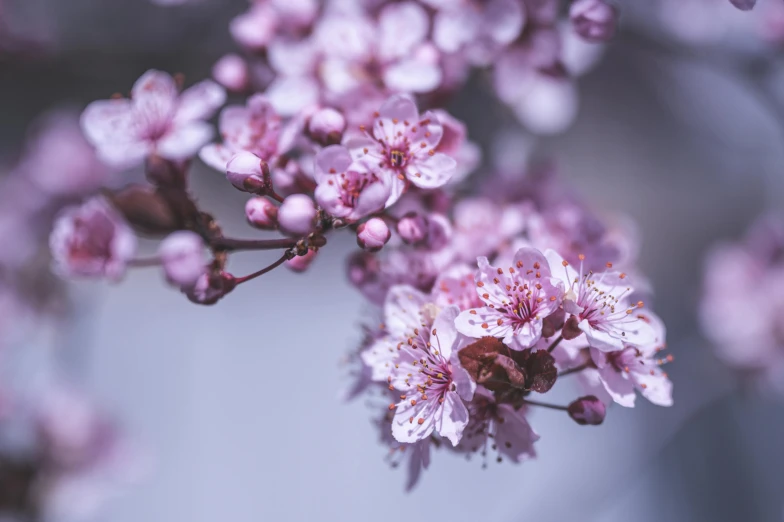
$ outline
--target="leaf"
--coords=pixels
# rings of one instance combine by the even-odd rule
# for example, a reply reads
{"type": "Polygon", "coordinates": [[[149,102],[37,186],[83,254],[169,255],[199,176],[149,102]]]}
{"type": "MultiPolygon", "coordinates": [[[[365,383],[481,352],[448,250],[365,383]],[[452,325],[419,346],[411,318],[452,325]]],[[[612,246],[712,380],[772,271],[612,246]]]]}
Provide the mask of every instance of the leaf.
{"type": "Polygon", "coordinates": [[[484,386],[491,391],[503,391],[512,388],[524,388],[526,380],[525,372],[514,360],[506,354],[510,352],[509,348],[499,340],[493,337],[485,337],[462,349],[458,354],[461,364],[475,382],[484,386]]]}

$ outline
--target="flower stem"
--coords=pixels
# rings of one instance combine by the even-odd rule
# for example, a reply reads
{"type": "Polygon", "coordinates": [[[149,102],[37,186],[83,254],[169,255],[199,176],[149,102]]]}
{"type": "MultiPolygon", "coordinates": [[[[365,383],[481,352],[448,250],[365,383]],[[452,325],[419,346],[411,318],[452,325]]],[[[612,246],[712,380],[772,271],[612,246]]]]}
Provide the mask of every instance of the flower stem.
{"type": "Polygon", "coordinates": [[[536,406],[562,411],[568,411],[568,407],[564,406],[556,405],[525,399],[523,402],[532,406],[536,406]]]}
{"type": "Polygon", "coordinates": [[[557,377],[561,377],[582,371],[592,366],[592,362],[588,361],[576,367],[565,370],[559,373],[557,377]]]}
{"type": "Polygon", "coordinates": [[[258,271],[243,277],[234,279],[236,284],[240,284],[249,281],[258,277],[266,273],[271,271],[279,266],[289,259],[289,255],[286,253],[280,258],[276,261],[270,265],[258,271]]]}
{"type": "Polygon", "coordinates": [[[554,350],[559,344],[563,339],[563,335],[559,335],[548,348],[548,352],[551,354],[554,350]]]}
{"type": "Polygon", "coordinates": [[[138,268],[147,267],[157,266],[161,265],[162,261],[159,257],[151,257],[149,258],[140,258],[129,260],[127,264],[130,267],[138,268]]]}
{"type": "Polygon", "coordinates": [[[254,250],[263,250],[286,249],[296,246],[298,240],[289,238],[265,240],[256,240],[236,239],[220,237],[212,240],[211,245],[214,249],[225,251],[254,250]]]}

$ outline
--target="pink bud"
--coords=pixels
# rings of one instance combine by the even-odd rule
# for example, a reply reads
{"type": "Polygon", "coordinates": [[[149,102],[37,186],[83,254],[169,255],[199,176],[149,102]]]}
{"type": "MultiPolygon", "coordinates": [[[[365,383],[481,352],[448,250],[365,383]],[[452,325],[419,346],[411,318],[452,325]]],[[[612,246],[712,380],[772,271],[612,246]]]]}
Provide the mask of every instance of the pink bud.
{"type": "Polygon", "coordinates": [[[189,231],[176,231],[163,240],[159,248],[159,253],[167,281],[171,284],[183,289],[191,288],[206,270],[204,251],[205,246],[201,237],[196,233],[189,231]]]}
{"type": "Polygon", "coordinates": [[[571,418],[581,425],[601,425],[606,415],[606,405],[596,397],[591,395],[582,397],[571,403],[568,407],[568,412],[571,418]]]}
{"type": "Polygon", "coordinates": [[[224,272],[218,273],[203,273],[198,279],[192,288],[187,289],[186,294],[189,300],[197,304],[211,305],[215,303],[230,292],[237,286],[236,279],[231,274],[224,272]]]}
{"type": "Polygon", "coordinates": [[[385,222],[380,218],[372,218],[358,226],[357,233],[357,242],[360,247],[368,251],[373,252],[380,250],[389,240],[391,236],[391,232],[385,222]]]}
{"type": "Polygon", "coordinates": [[[242,191],[259,194],[263,194],[269,191],[271,186],[269,169],[265,161],[250,152],[242,151],[233,156],[229,161],[226,167],[226,177],[232,184],[236,188],[242,191]]]}
{"type": "Polygon", "coordinates": [[[231,91],[245,91],[249,86],[250,81],[248,65],[243,58],[235,54],[227,54],[217,61],[212,70],[212,74],[216,81],[231,91]]]}
{"type": "Polygon", "coordinates": [[[251,225],[257,228],[271,230],[277,228],[277,221],[278,207],[266,197],[254,197],[247,201],[245,208],[246,219],[251,225]]]}
{"type": "Polygon", "coordinates": [[[445,247],[449,242],[452,235],[452,227],[450,221],[446,216],[439,214],[430,214],[428,221],[428,230],[427,245],[430,250],[439,250],[445,247]]]}
{"type": "Polygon", "coordinates": [[[584,39],[591,42],[601,42],[609,40],[615,33],[618,14],[617,9],[603,0],[577,0],[570,6],[570,15],[571,21],[576,32],[584,39]]]}
{"type": "Polygon", "coordinates": [[[281,229],[288,234],[301,236],[307,234],[312,231],[317,214],[317,211],[311,198],[303,194],[294,194],[287,197],[278,209],[278,221],[281,229]]]}
{"type": "Polygon", "coordinates": [[[287,267],[293,271],[298,272],[303,272],[307,270],[313,261],[317,253],[317,250],[309,250],[306,254],[302,256],[298,256],[286,261],[285,263],[287,267]]]}
{"type": "Polygon", "coordinates": [[[398,221],[396,229],[402,240],[406,243],[412,245],[420,245],[427,239],[429,230],[429,223],[426,217],[414,212],[409,212],[398,221]]]}
{"type": "Polygon", "coordinates": [[[346,121],[343,115],[339,112],[330,108],[325,108],[317,111],[311,116],[308,129],[312,138],[317,141],[325,145],[340,143],[344,131],[346,126],[346,121]]]}

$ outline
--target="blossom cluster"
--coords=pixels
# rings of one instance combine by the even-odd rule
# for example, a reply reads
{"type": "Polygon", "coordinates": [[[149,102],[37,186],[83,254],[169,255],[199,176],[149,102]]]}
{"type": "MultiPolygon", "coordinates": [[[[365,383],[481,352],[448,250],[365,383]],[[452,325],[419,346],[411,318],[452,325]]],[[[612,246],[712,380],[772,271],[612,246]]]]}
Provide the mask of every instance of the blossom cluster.
{"type": "Polygon", "coordinates": [[[536,455],[534,444],[539,437],[527,421],[533,406],[566,411],[578,424],[601,424],[611,403],[633,408],[637,392],[656,405],[672,405],[672,386],[661,366],[673,358],[660,356],[665,346],[665,327],[659,318],[642,304],[646,283],[634,268],[634,239],[624,228],[610,229],[569,193],[548,168],[519,174],[518,193],[457,199],[452,215],[441,214],[429,198],[407,202],[407,212],[396,219],[400,240],[381,254],[356,254],[349,264],[349,278],[370,301],[382,306],[380,326],[368,326],[364,342],[353,358],[356,381],[349,395],[367,394],[390,401],[378,406],[382,438],[393,450],[392,463],[399,463],[401,451],[411,455],[409,485],[415,484],[422,467],[427,467],[431,448],[444,448],[465,454],[480,453],[485,462],[492,451],[497,459],[518,462],[536,455]],[[539,395],[549,392],[559,378],[575,373],[584,394],[566,406],[538,401],[539,395]]]}
{"type": "MultiPolygon", "coordinates": [[[[494,80],[490,89],[532,131],[547,133],[563,130],[576,114],[576,92],[572,79],[598,55],[615,28],[616,8],[602,0],[578,0],[569,4],[569,23],[559,19],[560,5],[556,0],[426,1],[421,2],[262,0],[233,22],[230,29],[246,55],[225,57],[215,66],[214,78],[186,87],[183,77],[151,69],[133,85],[130,96],[92,102],[80,117],[83,131],[100,159],[118,169],[144,168],[146,181],[103,192],[60,212],[49,241],[56,270],[66,276],[121,280],[128,268],[159,266],[164,280],[196,304],[213,305],[241,286],[280,267],[306,271],[333,233],[351,232],[360,248],[348,261],[348,279],[370,302],[383,307],[382,325],[368,328],[366,342],[355,358],[359,375],[352,392],[381,393],[386,399],[378,422],[385,441],[398,451],[411,447],[413,484],[434,445],[466,453],[494,451],[514,462],[533,456],[537,435],[526,420],[532,406],[563,410],[579,424],[600,425],[611,402],[633,407],[637,392],[658,405],[671,405],[671,384],[661,368],[666,329],[656,315],[643,306],[646,283],[635,266],[635,239],[627,227],[609,227],[566,189],[550,170],[496,157],[496,168],[474,185],[470,176],[481,167],[482,150],[468,138],[468,126],[446,110],[448,97],[463,87],[472,69],[490,69],[494,80]],[[227,184],[248,195],[243,215],[252,228],[275,237],[227,238],[217,218],[201,207],[189,184],[195,157],[226,177],[227,184]],[[278,259],[252,273],[238,277],[228,270],[232,253],[242,250],[278,250],[278,259]],[[547,393],[561,376],[576,374],[586,391],[566,406],[539,401],[533,395],[547,393]],[[139,256],[138,235],[160,239],[156,256],[139,256]],[[227,102],[230,94],[249,94],[242,103],[227,102]],[[217,114],[218,134],[207,121],[217,114]]],[[[512,134],[498,137],[521,147],[512,134]]]]}
{"type": "Polygon", "coordinates": [[[761,217],[750,229],[742,241],[717,245],[706,257],[703,293],[700,310],[702,331],[715,347],[718,357],[748,382],[784,394],[784,342],[782,318],[784,311],[784,220],[780,215],[772,214],[761,217]]]}

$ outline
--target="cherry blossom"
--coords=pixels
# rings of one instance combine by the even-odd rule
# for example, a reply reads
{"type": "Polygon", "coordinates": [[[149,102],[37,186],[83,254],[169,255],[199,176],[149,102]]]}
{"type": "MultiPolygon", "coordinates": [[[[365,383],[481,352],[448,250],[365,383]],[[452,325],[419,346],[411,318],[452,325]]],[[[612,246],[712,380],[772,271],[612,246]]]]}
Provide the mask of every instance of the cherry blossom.
{"type": "Polygon", "coordinates": [[[398,200],[405,190],[408,183],[424,189],[434,189],[447,183],[454,172],[456,164],[454,159],[435,150],[443,135],[443,127],[434,113],[426,112],[421,118],[414,102],[408,96],[396,95],[388,99],[380,109],[371,129],[366,136],[349,141],[348,145],[354,157],[365,162],[369,168],[378,169],[380,175],[388,176],[392,187],[391,193],[387,206],[398,200]]]}
{"type": "Polygon", "coordinates": [[[175,80],[169,74],[153,70],[144,74],[133,86],[130,99],[122,98],[92,102],[82,114],[82,127],[88,140],[97,148],[99,156],[106,162],[118,167],[131,167],[140,163],[147,156],[153,153],[172,160],[184,160],[196,154],[213,136],[212,127],[205,122],[225,101],[226,95],[224,89],[211,81],[206,80],[179,94],[175,80]]]}
{"type": "Polygon", "coordinates": [[[555,312],[560,305],[563,294],[563,285],[551,275],[549,263],[542,253],[532,248],[522,248],[516,253],[510,267],[503,268],[491,266],[486,258],[482,257],[478,259],[479,270],[475,278],[476,291],[485,306],[468,310],[461,313],[457,321],[457,328],[462,334],[476,338],[491,336],[501,339],[512,348],[519,350],[530,348],[541,338],[543,321],[546,317],[555,312]]]}

